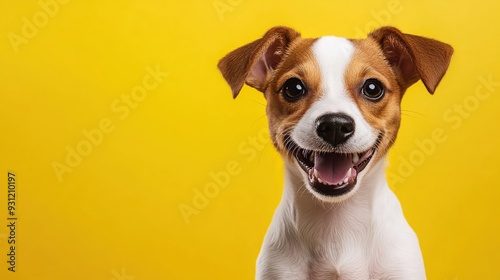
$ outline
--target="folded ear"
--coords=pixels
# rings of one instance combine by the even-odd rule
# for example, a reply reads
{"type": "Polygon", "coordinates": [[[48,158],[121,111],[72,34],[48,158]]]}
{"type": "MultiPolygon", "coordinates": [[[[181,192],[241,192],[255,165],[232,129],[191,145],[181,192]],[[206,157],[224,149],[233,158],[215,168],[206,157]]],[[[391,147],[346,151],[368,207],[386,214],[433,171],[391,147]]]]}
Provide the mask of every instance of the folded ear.
{"type": "Polygon", "coordinates": [[[218,62],[218,67],[225,79],[231,88],[233,94],[233,98],[236,98],[245,83],[253,87],[262,92],[264,89],[263,87],[270,73],[274,70],[281,61],[287,49],[292,41],[300,36],[299,32],[287,27],[274,27],[268,31],[262,38],[241,47],[229,53],[218,62]]]}
{"type": "Polygon", "coordinates": [[[403,33],[394,27],[385,26],[378,29],[369,34],[380,46],[387,60],[393,69],[401,86],[405,89],[421,79],[429,93],[433,93],[444,75],[449,65],[453,52],[453,48],[449,45],[433,39],[403,33]]]}

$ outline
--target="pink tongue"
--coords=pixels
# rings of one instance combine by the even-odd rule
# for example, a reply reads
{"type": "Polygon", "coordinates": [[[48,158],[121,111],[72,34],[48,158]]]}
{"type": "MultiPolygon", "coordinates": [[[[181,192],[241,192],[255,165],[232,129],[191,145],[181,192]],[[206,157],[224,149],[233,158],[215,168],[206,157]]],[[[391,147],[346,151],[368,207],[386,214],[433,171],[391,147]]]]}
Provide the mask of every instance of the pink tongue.
{"type": "MultiPolygon", "coordinates": [[[[350,156],[341,154],[333,153],[329,153],[323,154],[317,153],[315,154],[314,167],[318,171],[318,176],[323,181],[333,185],[337,185],[341,183],[344,179],[347,172],[352,166],[352,160],[350,156]]],[[[350,176],[350,174],[347,175],[350,176]]]]}

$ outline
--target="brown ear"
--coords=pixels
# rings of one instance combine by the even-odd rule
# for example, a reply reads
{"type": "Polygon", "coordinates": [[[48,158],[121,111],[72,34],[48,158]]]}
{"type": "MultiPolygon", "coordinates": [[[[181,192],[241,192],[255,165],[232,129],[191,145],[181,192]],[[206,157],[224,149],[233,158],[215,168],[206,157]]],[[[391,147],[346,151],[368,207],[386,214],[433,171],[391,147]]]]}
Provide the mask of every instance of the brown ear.
{"type": "Polygon", "coordinates": [[[444,75],[449,65],[453,52],[453,48],[449,45],[433,39],[403,33],[393,27],[386,26],[378,29],[368,35],[378,42],[387,60],[394,70],[401,86],[405,89],[421,79],[429,93],[433,93],[444,75]]]}
{"type": "Polygon", "coordinates": [[[241,47],[231,52],[221,59],[218,64],[219,69],[232,90],[233,98],[236,98],[245,83],[253,87],[262,92],[264,89],[264,85],[271,71],[275,69],[284,56],[286,50],[292,41],[301,35],[296,31],[287,27],[274,27],[268,31],[262,38],[241,47]]]}

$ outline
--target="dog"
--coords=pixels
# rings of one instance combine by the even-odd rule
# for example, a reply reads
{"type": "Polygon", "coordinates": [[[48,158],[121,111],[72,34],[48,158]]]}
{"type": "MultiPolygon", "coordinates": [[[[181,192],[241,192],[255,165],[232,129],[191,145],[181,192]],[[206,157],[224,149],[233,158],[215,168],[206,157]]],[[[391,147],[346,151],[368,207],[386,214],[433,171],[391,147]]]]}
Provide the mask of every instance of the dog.
{"type": "Polygon", "coordinates": [[[433,94],[448,68],[454,50],[450,45],[433,39],[403,33],[395,27],[387,26],[376,29],[363,39],[350,39],[332,36],[313,38],[302,38],[298,31],[288,27],[279,26],[270,29],[263,37],[234,50],[220,60],[218,67],[232,91],[233,98],[237,97],[244,83],[264,93],[271,141],[284,160],[285,168],[284,191],[264,240],[257,262],[256,279],[288,280],[353,279],[427,279],[418,238],[404,217],[399,201],[388,186],[384,172],[388,150],[394,143],[400,126],[401,116],[400,103],[407,88],[421,79],[429,93],[433,94]]]}

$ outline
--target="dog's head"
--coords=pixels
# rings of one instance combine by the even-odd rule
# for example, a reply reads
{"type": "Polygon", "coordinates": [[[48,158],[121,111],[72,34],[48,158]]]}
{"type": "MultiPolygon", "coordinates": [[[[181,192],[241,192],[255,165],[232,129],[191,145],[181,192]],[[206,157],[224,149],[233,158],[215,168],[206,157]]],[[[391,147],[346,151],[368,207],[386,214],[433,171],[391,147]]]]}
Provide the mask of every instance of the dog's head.
{"type": "Polygon", "coordinates": [[[301,170],[308,189],[322,201],[336,202],[346,199],[352,195],[363,178],[364,171],[385,155],[395,140],[400,124],[400,103],[406,89],[420,79],[432,94],[448,68],[453,50],[451,46],[432,39],[402,33],[394,27],[382,27],[369,34],[367,38],[359,40],[328,36],[311,39],[302,38],[297,31],[286,27],[276,27],[271,29],[260,39],[236,49],[220,60],[218,67],[231,88],[234,99],[245,83],[264,93],[267,103],[267,113],[272,141],[287,163],[301,170]]]}

